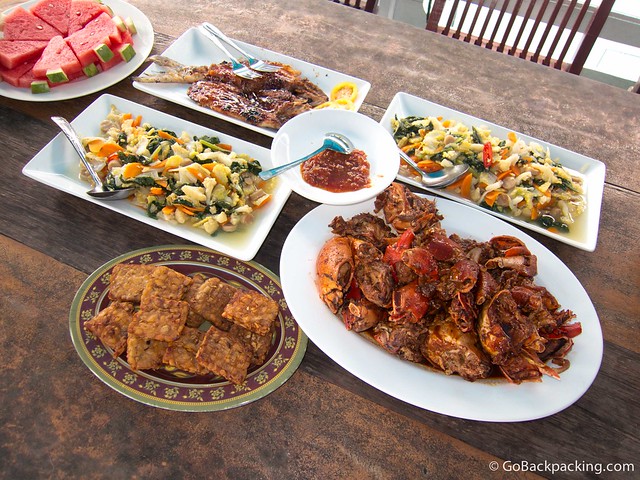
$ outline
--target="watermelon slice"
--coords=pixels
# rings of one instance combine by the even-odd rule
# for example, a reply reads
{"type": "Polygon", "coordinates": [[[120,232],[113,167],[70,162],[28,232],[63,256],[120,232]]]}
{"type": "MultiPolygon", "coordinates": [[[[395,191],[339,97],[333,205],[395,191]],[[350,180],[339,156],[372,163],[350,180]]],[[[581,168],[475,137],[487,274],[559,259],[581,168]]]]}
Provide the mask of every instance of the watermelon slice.
{"type": "Polygon", "coordinates": [[[107,13],[102,13],[97,17],[86,25],[83,29],[78,31],[66,38],[67,42],[83,66],[99,61],[98,57],[93,49],[103,43],[109,46],[115,43],[121,43],[121,33],[112,19],[107,13]]]}
{"type": "Polygon", "coordinates": [[[31,88],[31,84],[35,81],[41,79],[36,79],[33,74],[33,70],[31,69],[18,78],[18,85],[16,86],[23,88],[31,88]]]}
{"type": "Polygon", "coordinates": [[[21,7],[17,7],[5,17],[4,34],[4,39],[11,40],[49,40],[55,36],[62,34],[56,28],[43,21],[30,12],[21,7]]]}
{"type": "Polygon", "coordinates": [[[30,12],[41,19],[54,27],[66,36],[68,31],[69,17],[69,12],[71,4],[71,0],[42,0],[30,9],[30,12]]]}
{"type": "Polygon", "coordinates": [[[34,76],[37,78],[45,78],[48,70],[61,68],[69,79],[79,76],[82,71],[82,66],[70,47],[60,35],[52,38],[42,53],[41,57],[36,63],[33,69],[34,76]]]}
{"type": "Polygon", "coordinates": [[[24,63],[11,69],[0,68],[0,76],[2,80],[16,87],[20,87],[21,86],[19,81],[22,76],[32,71],[35,61],[24,63]]]}
{"type": "Polygon", "coordinates": [[[82,29],[89,22],[103,13],[106,13],[110,15],[110,9],[106,6],[93,0],[75,0],[71,2],[70,8],[68,30],[68,34],[70,35],[82,29]]]}
{"type": "Polygon", "coordinates": [[[124,32],[120,32],[122,39],[120,43],[116,43],[112,44],[111,48],[114,53],[114,58],[107,62],[100,62],[101,67],[103,71],[105,71],[122,62],[124,59],[119,52],[121,48],[123,48],[128,44],[133,46],[133,39],[130,33],[126,29],[124,32]]]}
{"type": "Polygon", "coordinates": [[[8,40],[0,39],[0,65],[7,69],[11,69],[25,62],[38,58],[46,46],[48,42],[39,40],[35,41],[27,40],[8,40]]]}

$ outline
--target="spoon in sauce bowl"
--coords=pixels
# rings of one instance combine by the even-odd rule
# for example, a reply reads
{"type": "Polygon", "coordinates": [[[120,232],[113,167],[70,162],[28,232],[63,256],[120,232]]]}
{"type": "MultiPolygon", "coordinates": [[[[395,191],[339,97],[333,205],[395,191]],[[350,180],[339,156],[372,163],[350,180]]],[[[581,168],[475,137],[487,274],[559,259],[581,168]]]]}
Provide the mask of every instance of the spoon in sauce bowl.
{"type": "Polygon", "coordinates": [[[447,167],[437,171],[428,173],[424,171],[403,151],[399,149],[400,157],[420,175],[422,184],[427,187],[438,188],[444,187],[453,183],[468,171],[469,167],[467,164],[458,164],[451,167],[447,167]]]}
{"type": "Polygon", "coordinates": [[[104,184],[86,157],[85,151],[79,136],[68,121],[64,117],[55,116],[51,118],[53,122],[57,124],[72,145],[79,156],[83,164],[89,173],[95,185],[92,189],[86,192],[88,195],[105,200],[114,200],[126,198],[133,194],[135,188],[129,188],[113,190],[109,190],[104,184]]]}
{"type": "Polygon", "coordinates": [[[263,180],[267,180],[302,163],[325,150],[329,149],[341,153],[348,154],[352,152],[355,148],[350,139],[343,135],[338,133],[331,132],[326,134],[322,146],[313,152],[294,161],[259,173],[259,177],[263,180]]]}

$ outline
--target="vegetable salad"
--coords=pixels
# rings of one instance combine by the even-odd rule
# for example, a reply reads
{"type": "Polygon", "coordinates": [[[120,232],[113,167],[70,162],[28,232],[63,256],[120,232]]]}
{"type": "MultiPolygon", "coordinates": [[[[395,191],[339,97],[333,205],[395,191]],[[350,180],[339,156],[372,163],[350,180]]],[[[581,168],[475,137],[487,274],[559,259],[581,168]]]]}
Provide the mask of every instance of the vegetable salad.
{"type": "MultiPolygon", "coordinates": [[[[481,127],[469,127],[460,122],[440,117],[410,117],[392,119],[394,137],[399,147],[413,158],[423,170],[429,172],[462,163],[470,165],[469,173],[447,188],[483,207],[538,223],[548,229],[567,232],[576,219],[586,208],[582,178],[572,174],[559,163],[551,158],[549,150],[534,142],[527,143],[511,131],[505,140],[492,136],[489,129],[481,127]]],[[[408,168],[403,174],[413,175],[408,168]]]]}
{"type": "Polygon", "coordinates": [[[86,137],[82,139],[89,160],[108,188],[115,189],[135,187],[134,202],[146,210],[150,217],[200,228],[211,234],[221,231],[232,231],[252,221],[254,211],[270,199],[270,195],[261,188],[262,182],[257,175],[261,170],[261,164],[247,155],[234,152],[231,145],[222,144],[217,137],[204,136],[200,137],[192,136],[185,132],[179,134],[144,123],[142,117],[120,112],[113,106],[111,112],[100,125],[103,135],[99,137],[86,137]]]}

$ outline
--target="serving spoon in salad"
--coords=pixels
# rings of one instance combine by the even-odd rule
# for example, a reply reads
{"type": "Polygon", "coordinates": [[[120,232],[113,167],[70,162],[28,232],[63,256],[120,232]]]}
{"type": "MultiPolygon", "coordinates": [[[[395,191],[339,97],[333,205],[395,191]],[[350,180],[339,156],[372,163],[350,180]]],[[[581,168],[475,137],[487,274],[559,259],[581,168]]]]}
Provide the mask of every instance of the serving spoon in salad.
{"type": "Polygon", "coordinates": [[[128,188],[111,190],[106,187],[86,157],[86,154],[79,135],[71,125],[65,118],[57,116],[52,116],[52,121],[57,124],[74,148],[91,177],[95,186],[86,192],[88,195],[105,200],[114,200],[126,198],[133,194],[135,188],[128,188]]]}
{"type": "Polygon", "coordinates": [[[428,173],[421,169],[412,158],[399,148],[399,153],[403,160],[419,174],[421,178],[421,182],[425,187],[438,188],[445,187],[453,183],[457,180],[469,170],[469,166],[466,164],[458,164],[451,167],[447,167],[437,171],[428,173]]]}
{"type": "Polygon", "coordinates": [[[267,180],[306,161],[307,160],[323,151],[329,149],[340,153],[347,154],[351,153],[355,148],[351,140],[342,134],[330,132],[332,133],[326,133],[322,145],[315,151],[298,159],[288,163],[259,173],[259,177],[263,180],[267,180]]]}

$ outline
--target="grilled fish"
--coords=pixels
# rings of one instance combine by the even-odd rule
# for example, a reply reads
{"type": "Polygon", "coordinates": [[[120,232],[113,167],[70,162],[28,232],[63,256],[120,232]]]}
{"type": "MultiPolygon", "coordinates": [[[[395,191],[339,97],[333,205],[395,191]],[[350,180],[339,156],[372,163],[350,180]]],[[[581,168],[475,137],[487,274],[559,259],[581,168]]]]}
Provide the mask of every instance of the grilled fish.
{"type": "Polygon", "coordinates": [[[133,78],[141,83],[180,83],[191,84],[186,94],[199,105],[257,126],[277,129],[288,120],[327,101],[328,97],[318,86],[301,76],[301,72],[286,64],[271,62],[281,67],[279,71],[262,73],[260,78],[252,79],[245,79],[234,74],[230,63],[224,62],[207,66],[186,66],[167,57],[161,56],[151,56],[150,60],[163,69],[160,73],[133,78]]]}

